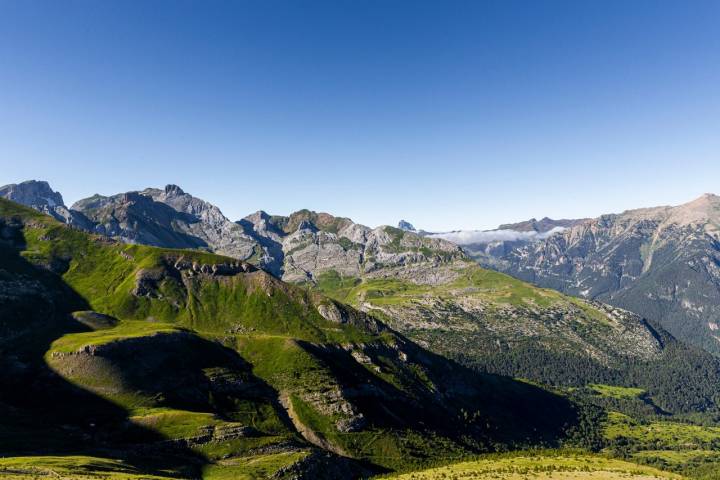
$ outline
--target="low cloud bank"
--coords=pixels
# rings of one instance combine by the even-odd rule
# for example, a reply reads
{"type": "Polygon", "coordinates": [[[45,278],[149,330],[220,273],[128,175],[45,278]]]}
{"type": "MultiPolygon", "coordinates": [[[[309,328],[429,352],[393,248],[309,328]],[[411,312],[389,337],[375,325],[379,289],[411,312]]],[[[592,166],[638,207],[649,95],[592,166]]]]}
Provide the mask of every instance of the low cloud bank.
{"type": "Polygon", "coordinates": [[[525,241],[530,242],[543,240],[556,233],[564,231],[567,228],[558,226],[546,232],[506,230],[481,231],[477,230],[458,231],[443,233],[436,233],[428,235],[429,237],[445,239],[459,245],[466,245],[480,243],[488,243],[496,241],[525,241]]]}

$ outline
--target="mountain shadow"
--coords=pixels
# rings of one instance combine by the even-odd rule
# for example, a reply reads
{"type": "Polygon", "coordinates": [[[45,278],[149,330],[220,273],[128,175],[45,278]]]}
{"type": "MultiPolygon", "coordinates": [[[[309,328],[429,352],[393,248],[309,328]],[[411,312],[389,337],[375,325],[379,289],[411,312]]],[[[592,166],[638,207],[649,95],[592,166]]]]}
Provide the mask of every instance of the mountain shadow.
{"type": "MultiPolygon", "coordinates": [[[[37,266],[19,254],[26,247],[22,224],[11,219],[0,219],[0,414],[0,456],[88,455],[121,458],[146,473],[170,471],[185,477],[198,477],[205,460],[203,456],[179,445],[161,452],[139,447],[161,442],[167,439],[154,431],[129,422],[127,410],[69,382],[49,367],[45,357],[53,341],[67,334],[91,330],[73,318],[70,312],[89,310],[87,302],[63,281],[60,275],[68,266],[62,259],[37,266]]],[[[23,252],[31,258],[35,252],[23,252]]]]}
{"type": "MultiPolygon", "coordinates": [[[[341,388],[364,415],[367,422],[364,428],[393,430],[415,425],[428,432],[452,439],[471,451],[483,452],[509,448],[546,447],[558,447],[580,420],[580,413],[576,405],[566,398],[536,386],[508,377],[480,373],[407,342],[402,348],[409,361],[422,366],[429,385],[418,384],[415,378],[405,378],[396,371],[396,385],[376,375],[371,375],[363,365],[354,360],[350,353],[341,347],[300,342],[300,346],[323,363],[335,379],[341,379],[341,388]]],[[[383,361],[395,353],[384,345],[365,345],[364,352],[372,363],[383,368],[393,368],[391,363],[383,361]]]]}

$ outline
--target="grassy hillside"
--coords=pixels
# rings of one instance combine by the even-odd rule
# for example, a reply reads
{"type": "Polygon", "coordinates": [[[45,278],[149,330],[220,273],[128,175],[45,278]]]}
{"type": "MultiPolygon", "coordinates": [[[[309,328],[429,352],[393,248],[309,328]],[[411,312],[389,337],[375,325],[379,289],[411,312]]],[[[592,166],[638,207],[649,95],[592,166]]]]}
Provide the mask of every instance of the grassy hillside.
{"type": "Polygon", "coordinates": [[[707,425],[685,421],[676,421],[661,417],[637,418],[617,412],[610,411],[603,425],[603,435],[606,445],[604,451],[614,456],[663,469],[677,472],[695,480],[715,480],[720,478],[720,428],[714,425],[707,425]]]}
{"type": "Polygon", "coordinates": [[[588,383],[610,384],[643,389],[658,407],[668,412],[719,411],[720,362],[709,354],[678,342],[662,329],[629,312],[594,302],[589,302],[537,287],[505,275],[465,262],[456,262],[423,270],[419,267],[385,269],[360,276],[344,276],[333,270],[319,275],[313,287],[331,297],[371,313],[419,343],[436,352],[479,370],[525,378],[546,384],[561,386],[583,386],[588,383]]]}
{"type": "Polygon", "coordinates": [[[624,461],[579,453],[563,452],[539,452],[526,454],[521,453],[505,456],[494,456],[489,458],[453,464],[405,474],[383,477],[398,480],[435,480],[446,479],[469,480],[532,480],[536,479],[567,480],[595,479],[600,480],[666,480],[683,478],[678,475],[624,461]]]}
{"type": "Polygon", "coordinates": [[[101,471],[183,478],[262,478],[268,475],[331,478],[401,468],[497,449],[541,444],[556,446],[579,418],[575,406],[566,399],[532,385],[492,375],[481,375],[421,348],[369,316],[307,289],[290,286],[247,264],[212,254],[122,244],[74,230],[30,209],[0,199],[0,378],[0,454],[8,458],[0,467],[10,471],[20,464],[23,476],[53,470],[101,471]]]}

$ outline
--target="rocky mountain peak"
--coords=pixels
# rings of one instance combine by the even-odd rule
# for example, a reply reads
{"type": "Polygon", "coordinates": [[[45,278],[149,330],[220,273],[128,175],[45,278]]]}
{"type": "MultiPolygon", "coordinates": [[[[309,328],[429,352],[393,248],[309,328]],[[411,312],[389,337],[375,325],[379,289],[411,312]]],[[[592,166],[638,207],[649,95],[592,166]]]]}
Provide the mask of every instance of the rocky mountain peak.
{"type": "Polygon", "coordinates": [[[698,198],[685,204],[679,206],[674,209],[675,217],[679,219],[683,219],[689,222],[696,220],[711,220],[720,218],[720,196],[710,193],[706,193],[698,198]]]}
{"type": "Polygon", "coordinates": [[[398,224],[398,228],[402,230],[409,231],[416,231],[415,227],[409,222],[408,222],[404,220],[400,220],[398,224]]]}
{"type": "Polygon", "coordinates": [[[253,224],[262,221],[267,221],[271,219],[271,216],[266,212],[262,210],[259,210],[243,218],[253,224]]]}
{"type": "Polygon", "coordinates": [[[62,196],[59,192],[53,191],[47,181],[30,180],[17,184],[12,184],[0,187],[0,197],[28,206],[47,214],[62,222],[70,224],[80,228],[87,229],[91,229],[91,222],[82,214],[66,207],[62,196]]]}
{"type": "Polygon", "coordinates": [[[693,225],[720,224],[720,197],[713,194],[707,193],[689,202],[676,206],[665,206],[635,209],[626,211],[620,214],[602,215],[598,220],[617,222],[628,225],[643,222],[651,222],[657,224],[661,230],[670,227],[684,227],[693,225]]]}
{"type": "Polygon", "coordinates": [[[303,222],[308,222],[314,225],[319,230],[331,233],[337,233],[344,228],[354,224],[350,218],[336,217],[328,213],[311,211],[307,209],[302,209],[291,214],[287,217],[276,217],[275,221],[278,227],[286,233],[292,233],[298,230],[303,222]]]}
{"type": "Polygon", "coordinates": [[[511,224],[503,224],[498,227],[498,230],[510,230],[520,232],[530,232],[545,233],[550,231],[559,227],[563,228],[567,228],[582,222],[585,219],[561,219],[557,220],[547,217],[543,217],[540,221],[535,218],[520,222],[511,224]]]}
{"type": "Polygon", "coordinates": [[[227,219],[217,207],[185,192],[177,185],[169,184],[162,189],[152,188],[124,193],[108,197],[97,196],[77,202],[74,206],[92,220],[94,231],[130,242],[177,248],[202,248],[243,260],[250,258],[255,252],[257,242],[245,233],[242,227],[227,219]]]}
{"type": "Polygon", "coordinates": [[[173,184],[169,184],[165,186],[165,194],[169,196],[171,195],[178,196],[183,195],[186,193],[177,185],[173,184]]]}
{"type": "Polygon", "coordinates": [[[24,205],[45,211],[47,208],[52,209],[58,206],[64,206],[64,202],[62,196],[59,192],[54,192],[47,181],[30,180],[15,184],[6,185],[0,188],[0,196],[24,205]]]}

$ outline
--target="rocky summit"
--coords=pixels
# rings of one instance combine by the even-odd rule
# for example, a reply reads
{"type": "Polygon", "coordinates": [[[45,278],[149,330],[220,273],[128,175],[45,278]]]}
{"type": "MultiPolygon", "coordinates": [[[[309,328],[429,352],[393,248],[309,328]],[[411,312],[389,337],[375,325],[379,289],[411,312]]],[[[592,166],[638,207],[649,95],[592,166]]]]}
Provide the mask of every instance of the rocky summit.
{"type": "Polygon", "coordinates": [[[52,190],[48,182],[44,181],[29,180],[18,184],[11,184],[0,187],[0,197],[28,206],[47,214],[64,223],[70,224],[84,229],[88,229],[92,228],[92,222],[81,213],[77,211],[69,209],[65,206],[62,195],[58,192],[52,190]]]}
{"type": "Polygon", "coordinates": [[[410,223],[404,220],[400,220],[398,224],[398,228],[402,230],[409,231],[416,231],[415,227],[410,223]]]}
{"type": "Polygon", "coordinates": [[[79,211],[93,222],[93,231],[128,242],[176,248],[201,248],[243,260],[250,258],[255,252],[256,241],[244,234],[241,228],[226,218],[218,208],[204,201],[191,196],[175,185],[169,185],[162,189],[148,189],[137,192],[130,192],[109,196],[96,195],[79,201],[72,205],[72,210],[79,211]]]}

